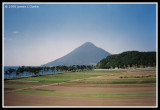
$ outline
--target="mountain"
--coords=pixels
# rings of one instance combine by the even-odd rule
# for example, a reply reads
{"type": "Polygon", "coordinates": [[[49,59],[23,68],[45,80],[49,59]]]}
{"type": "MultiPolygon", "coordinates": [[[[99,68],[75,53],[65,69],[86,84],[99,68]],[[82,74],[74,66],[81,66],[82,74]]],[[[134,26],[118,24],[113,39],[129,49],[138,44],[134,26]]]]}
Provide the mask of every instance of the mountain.
{"type": "Polygon", "coordinates": [[[105,58],[110,55],[111,55],[110,53],[100,48],[96,47],[93,43],[89,42],[87,42],[85,43],[79,47],[75,49],[71,52],[64,56],[55,60],[41,66],[53,66],[64,65],[68,66],[73,65],[96,65],[101,59],[105,58]]]}
{"type": "Polygon", "coordinates": [[[119,54],[116,54],[109,56],[108,57],[103,59],[99,62],[97,63],[96,68],[113,68],[118,67],[123,68],[135,66],[138,67],[152,66],[156,66],[156,52],[147,52],[131,51],[127,51],[119,54]]]}

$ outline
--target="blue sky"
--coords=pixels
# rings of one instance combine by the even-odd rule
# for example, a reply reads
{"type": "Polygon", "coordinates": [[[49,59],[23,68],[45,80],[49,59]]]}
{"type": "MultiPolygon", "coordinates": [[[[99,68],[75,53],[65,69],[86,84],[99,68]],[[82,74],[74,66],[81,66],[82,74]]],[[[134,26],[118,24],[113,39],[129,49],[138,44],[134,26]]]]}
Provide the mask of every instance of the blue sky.
{"type": "Polygon", "coordinates": [[[9,66],[19,66],[23,65],[38,66],[54,60],[61,57],[65,55],[84,43],[88,41],[93,43],[97,46],[102,48],[112,54],[122,53],[121,52],[133,50],[142,51],[156,51],[156,4],[31,4],[39,6],[39,8],[17,8],[19,6],[27,6],[30,4],[15,4],[16,8],[9,8],[10,4],[3,4],[8,7],[4,9],[4,65],[9,66]]]}

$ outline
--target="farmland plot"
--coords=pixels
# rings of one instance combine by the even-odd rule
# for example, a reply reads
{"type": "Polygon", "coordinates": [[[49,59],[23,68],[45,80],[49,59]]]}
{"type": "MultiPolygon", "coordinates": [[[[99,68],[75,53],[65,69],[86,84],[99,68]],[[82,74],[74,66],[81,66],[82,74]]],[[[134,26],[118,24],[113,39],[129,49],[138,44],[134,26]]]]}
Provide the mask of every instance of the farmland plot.
{"type": "Polygon", "coordinates": [[[4,90],[4,105],[7,106],[156,106],[156,73],[155,69],[151,70],[141,70],[119,71],[93,71],[73,72],[61,73],[63,74],[50,75],[35,77],[30,77],[16,80],[12,81],[5,81],[4,90]]]}

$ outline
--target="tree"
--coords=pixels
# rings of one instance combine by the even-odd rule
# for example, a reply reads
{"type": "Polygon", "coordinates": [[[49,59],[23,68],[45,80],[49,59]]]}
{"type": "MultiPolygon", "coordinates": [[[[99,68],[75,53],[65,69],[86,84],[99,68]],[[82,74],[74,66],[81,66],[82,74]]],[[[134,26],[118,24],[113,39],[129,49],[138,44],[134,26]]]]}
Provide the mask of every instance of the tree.
{"type": "Polygon", "coordinates": [[[32,71],[31,72],[31,67],[29,66],[30,67],[26,67],[25,70],[28,74],[29,75],[31,75],[32,71]]]}
{"type": "Polygon", "coordinates": [[[50,69],[50,67],[46,67],[47,73],[50,69]]]}
{"type": "Polygon", "coordinates": [[[93,69],[93,65],[91,66],[92,65],[88,65],[86,66],[87,70],[92,70],[93,69]]]}
{"type": "Polygon", "coordinates": [[[20,73],[22,77],[25,70],[25,66],[23,66],[18,68],[19,70],[19,75],[20,73]]]}
{"type": "Polygon", "coordinates": [[[64,71],[67,71],[69,69],[67,68],[69,67],[65,66],[63,67],[64,71]]]}
{"type": "Polygon", "coordinates": [[[47,67],[42,67],[42,74],[45,74],[45,68],[47,67]]]}
{"type": "Polygon", "coordinates": [[[81,70],[83,70],[87,67],[84,65],[79,66],[81,67],[81,70]]]}
{"type": "Polygon", "coordinates": [[[81,65],[76,65],[78,71],[81,69],[80,66],[81,65]]]}
{"type": "Polygon", "coordinates": [[[68,67],[68,71],[75,71],[75,65],[70,66],[68,67]]]}
{"type": "Polygon", "coordinates": [[[132,67],[134,65],[135,67],[139,67],[140,65],[145,67],[146,66],[156,66],[156,52],[145,52],[131,51],[127,51],[119,54],[115,54],[110,56],[108,56],[100,61],[100,62],[97,63],[96,68],[109,68],[113,67],[113,68],[117,66],[120,68],[126,68],[128,65],[128,67],[132,67]]]}
{"type": "Polygon", "coordinates": [[[33,67],[33,72],[37,77],[37,75],[39,72],[39,68],[33,67]]]}
{"type": "Polygon", "coordinates": [[[55,72],[55,66],[52,66],[51,68],[52,72],[56,73],[55,72]]]}
{"type": "Polygon", "coordinates": [[[59,71],[61,71],[61,66],[59,65],[60,66],[56,66],[56,70],[59,71]]]}
{"type": "Polygon", "coordinates": [[[15,73],[15,69],[9,68],[8,70],[9,78],[11,78],[10,76],[14,71],[15,73]]]}
{"type": "Polygon", "coordinates": [[[9,74],[8,70],[5,71],[6,79],[9,79],[7,77],[9,74]]]}
{"type": "Polygon", "coordinates": [[[72,65],[72,71],[75,72],[76,70],[76,66],[74,65],[72,65]]]}
{"type": "Polygon", "coordinates": [[[16,76],[19,76],[20,72],[19,67],[16,71],[16,76]]]}

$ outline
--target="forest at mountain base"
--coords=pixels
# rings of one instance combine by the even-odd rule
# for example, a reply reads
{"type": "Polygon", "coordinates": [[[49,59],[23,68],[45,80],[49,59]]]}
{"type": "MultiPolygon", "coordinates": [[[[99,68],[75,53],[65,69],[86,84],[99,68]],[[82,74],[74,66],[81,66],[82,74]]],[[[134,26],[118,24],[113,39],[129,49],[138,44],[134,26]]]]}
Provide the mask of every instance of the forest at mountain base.
{"type": "Polygon", "coordinates": [[[96,66],[97,70],[99,68],[103,69],[118,68],[124,68],[133,67],[137,68],[144,67],[152,66],[150,67],[156,66],[156,52],[147,52],[131,51],[127,51],[119,54],[116,54],[108,56],[100,61],[101,62],[98,62],[96,66]]]}

